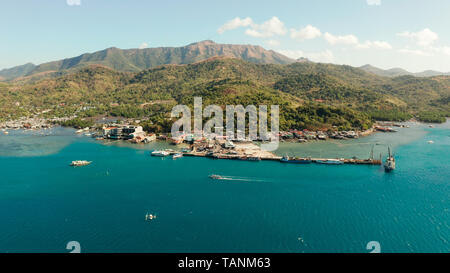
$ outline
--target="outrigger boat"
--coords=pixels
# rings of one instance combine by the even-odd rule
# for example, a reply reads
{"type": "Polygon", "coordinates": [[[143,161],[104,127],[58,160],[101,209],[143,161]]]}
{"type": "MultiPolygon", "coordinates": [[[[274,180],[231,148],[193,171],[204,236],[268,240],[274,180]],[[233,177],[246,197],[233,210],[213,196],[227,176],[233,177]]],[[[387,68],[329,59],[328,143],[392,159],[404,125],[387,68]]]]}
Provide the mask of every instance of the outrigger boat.
{"type": "Polygon", "coordinates": [[[145,219],[146,221],[156,219],[156,215],[150,214],[147,213],[145,217],[145,219]]]}
{"type": "Polygon", "coordinates": [[[78,166],[84,166],[88,165],[92,163],[92,161],[80,160],[75,160],[77,161],[72,161],[70,165],[71,166],[77,167],[78,166]]]}

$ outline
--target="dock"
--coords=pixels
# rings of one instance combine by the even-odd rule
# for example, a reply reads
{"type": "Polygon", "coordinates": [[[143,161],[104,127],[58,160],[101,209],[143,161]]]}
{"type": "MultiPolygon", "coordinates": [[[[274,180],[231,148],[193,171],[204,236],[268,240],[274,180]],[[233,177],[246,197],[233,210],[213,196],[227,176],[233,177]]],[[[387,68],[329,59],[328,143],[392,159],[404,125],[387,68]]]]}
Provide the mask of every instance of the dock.
{"type": "MultiPolygon", "coordinates": [[[[250,142],[238,143],[224,143],[216,141],[216,142],[193,143],[190,147],[190,151],[181,152],[185,157],[206,157],[214,159],[242,160],[255,161],[280,161],[282,157],[261,149],[258,145],[250,142]]],[[[340,160],[345,164],[368,165],[381,165],[383,161],[375,159],[374,160],[372,155],[369,159],[347,158],[335,158],[334,160],[340,160]]],[[[313,164],[325,161],[331,158],[309,158],[313,164]]],[[[170,149],[165,150],[171,155],[174,155],[180,152],[170,149]]]]}

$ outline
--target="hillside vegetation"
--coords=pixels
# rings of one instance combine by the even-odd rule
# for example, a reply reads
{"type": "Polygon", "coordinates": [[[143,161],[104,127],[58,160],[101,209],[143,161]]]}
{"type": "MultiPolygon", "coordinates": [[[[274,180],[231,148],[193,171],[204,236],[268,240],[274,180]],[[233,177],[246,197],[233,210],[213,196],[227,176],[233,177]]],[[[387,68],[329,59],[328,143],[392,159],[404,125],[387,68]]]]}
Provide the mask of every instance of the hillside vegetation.
{"type": "Polygon", "coordinates": [[[347,66],[306,62],[287,64],[257,64],[233,58],[218,57],[187,65],[165,65],[135,73],[129,72],[120,72],[101,66],[89,66],[56,78],[39,80],[35,82],[0,83],[0,118],[5,119],[45,112],[43,116],[68,116],[75,113],[80,117],[91,117],[99,115],[107,115],[137,118],[149,118],[147,124],[155,130],[165,130],[171,126],[167,115],[175,104],[192,105],[194,96],[202,96],[204,105],[217,104],[223,106],[228,104],[257,105],[280,105],[280,121],[281,129],[298,128],[344,129],[355,128],[364,129],[369,128],[375,119],[386,120],[404,120],[414,116],[425,121],[441,122],[450,112],[449,102],[450,92],[450,77],[442,76],[427,78],[416,78],[412,76],[405,76],[393,78],[378,76],[353,67],[347,66]]]}

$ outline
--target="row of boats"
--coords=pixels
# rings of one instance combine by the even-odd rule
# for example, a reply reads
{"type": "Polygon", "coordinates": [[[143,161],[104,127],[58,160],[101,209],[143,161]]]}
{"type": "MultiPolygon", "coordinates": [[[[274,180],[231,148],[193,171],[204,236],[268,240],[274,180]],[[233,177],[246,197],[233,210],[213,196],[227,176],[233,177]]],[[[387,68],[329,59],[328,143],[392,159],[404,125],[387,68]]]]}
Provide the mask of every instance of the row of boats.
{"type": "MultiPolygon", "coordinates": [[[[285,163],[304,164],[308,164],[313,162],[313,161],[311,158],[301,158],[284,156],[280,161],[280,162],[285,163]]],[[[319,160],[315,160],[314,162],[317,163],[322,164],[337,165],[344,164],[344,160],[340,159],[321,159],[319,160]]]]}
{"type": "MultiPolygon", "coordinates": [[[[313,162],[312,158],[308,157],[309,158],[302,158],[285,156],[281,158],[280,162],[284,163],[303,164],[308,164],[313,162]]],[[[151,152],[151,156],[160,157],[166,157],[172,155],[172,158],[175,159],[183,157],[183,154],[179,152],[172,153],[171,151],[163,150],[158,150],[151,152]]],[[[395,164],[395,160],[394,156],[391,152],[390,148],[388,148],[388,156],[384,164],[384,168],[386,172],[394,171],[396,166],[395,164]]],[[[314,162],[319,164],[336,165],[341,165],[345,163],[343,159],[315,159],[314,162]]],[[[88,165],[92,163],[92,161],[81,160],[77,160],[71,162],[70,166],[74,166],[75,167],[80,166],[84,166],[88,165]]],[[[220,178],[213,175],[209,178],[218,179],[220,178]]],[[[254,159],[247,159],[250,160],[260,160],[260,158],[254,159]]]]}
{"type": "MultiPolygon", "coordinates": [[[[394,155],[391,152],[390,148],[388,148],[388,155],[383,165],[386,172],[390,172],[394,170],[395,170],[396,166],[395,159],[394,155]]],[[[313,162],[313,160],[309,157],[310,158],[301,158],[284,156],[280,161],[280,162],[285,163],[304,164],[308,164],[313,162]]],[[[341,165],[345,163],[343,159],[315,159],[314,162],[320,164],[337,165],[341,165]]]]}

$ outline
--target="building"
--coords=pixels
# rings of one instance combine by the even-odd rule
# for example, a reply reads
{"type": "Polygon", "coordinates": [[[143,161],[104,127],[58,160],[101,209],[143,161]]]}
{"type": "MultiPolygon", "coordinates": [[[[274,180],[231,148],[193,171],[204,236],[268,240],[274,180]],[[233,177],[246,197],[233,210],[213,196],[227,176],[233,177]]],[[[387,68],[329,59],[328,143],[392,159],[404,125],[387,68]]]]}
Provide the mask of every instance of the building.
{"type": "Polygon", "coordinates": [[[118,126],[103,128],[103,135],[108,138],[113,139],[132,139],[138,137],[143,137],[145,136],[145,132],[143,130],[142,126],[124,125],[126,126],[118,126]]]}

